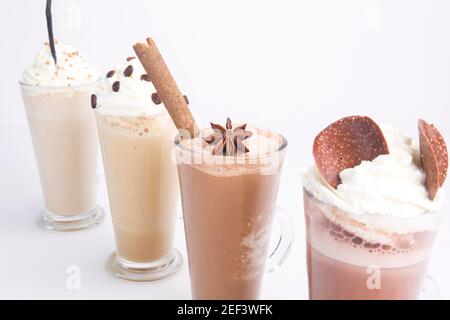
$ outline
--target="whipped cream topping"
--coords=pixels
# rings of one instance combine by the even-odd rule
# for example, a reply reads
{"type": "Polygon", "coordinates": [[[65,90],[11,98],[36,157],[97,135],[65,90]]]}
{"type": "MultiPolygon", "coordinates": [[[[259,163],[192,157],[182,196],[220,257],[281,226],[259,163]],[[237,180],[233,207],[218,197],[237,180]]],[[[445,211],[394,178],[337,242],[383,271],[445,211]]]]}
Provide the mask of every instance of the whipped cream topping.
{"type": "Polygon", "coordinates": [[[97,92],[99,105],[96,110],[101,114],[106,114],[116,116],[134,117],[141,116],[147,116],[167,112],[162,103],[157,105],[152,101],[151,96],[156,90],[152,83],[141,78],[146,76],[146,72],[138,59],[133,57],[128,59],[124,64],[118,65],[104,76],[100,82],[97,92]],[[115,83],[119,83],[118,87],[114,88],[115,83]]]}
{"type": "Polygon", "coordinates": [[[323,180],[315,165],[307,173],[303,174],[303,186],[311,194],[323,202],[333,205],[344,211],[357,216],[366,215],[378,215],[397,218],[412,218],[428,212],[434,212],[440,210],[446,202],[445,194],[441,188],[434,201],[429,200],[425,184],[425,175],[420,166],[420,155],[417,143],[405,135],[401,130],[387,124],[381,128],[388,143],[390,154],[379,156],[372,161],[364,161],[356,167],[344,170],[339,174],[342,182],[335,190],[323,180]]]}
{"type": "Polygon", "coordinates": [[[49,44],[45,43],[43,48],[38,52],[30,66],[24,71],[22,78],[22,82],[30,85],[39,86],[44,86],[65,87],[81,85],[93,82],[99,79],[99,74],[96,69],[87,63],[85,57],[72,47],[55,42],[55,46],[57,59],[57,65],[55,65],[51,52],[49,44]]]}

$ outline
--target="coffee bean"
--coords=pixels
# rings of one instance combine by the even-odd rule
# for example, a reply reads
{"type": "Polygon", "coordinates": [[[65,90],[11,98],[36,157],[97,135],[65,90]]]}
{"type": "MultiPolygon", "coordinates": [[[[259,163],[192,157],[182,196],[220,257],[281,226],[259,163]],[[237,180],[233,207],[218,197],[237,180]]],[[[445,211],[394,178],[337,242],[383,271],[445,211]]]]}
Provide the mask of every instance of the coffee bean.
{"type": "Polygon", "coordinates": [[[91,97],[91,106],[94,110],[96,108],[97,104],[97,96],[94,94],[92,94],[91,97]]]}
{"type": "Polygon", "coordinates": [[[149,82],[151,81],[148,75],[146,74],[142,74],[140,78],[142,82],[143,81],[149,82]]]}
{"type": "Polygon", "coordinates": [[[189,104],[189,100],[187,96],[185,95],[183,95],[184,101],[185,99],[186,104],[189,104]]]}
{"type": "Polygon", "coordinates": [[[126,59],[128,62],[134,59],[136,59],[136,57],[132,56],[130,57],[129,57],[126,59]]]}
{"type": "Polygon", "coordinates": [[[124,70],[124,76],[126,77],[130,77],[132,75],[133,71],[133,67],[134,66],[130,65],[124,70]]]}
{"type": "Polygon", "coordinates": [[[106,78],[110,78],[116,73],[114,72],[116,71],[112,70],[108,72],[106,76],[106,78]]]}
{"type": "Polygon", "coordinates": [[[118,92],[120,89],[120,81],[115,81],[112,86],[112,89],[114,92],[118,92]]]}
{"type": "Polygon", "coordinates": [[[153,102],[157,105],[161,104],[162,102],[157,92],[153,93],[152,92],[151,98],[153,102]]]}

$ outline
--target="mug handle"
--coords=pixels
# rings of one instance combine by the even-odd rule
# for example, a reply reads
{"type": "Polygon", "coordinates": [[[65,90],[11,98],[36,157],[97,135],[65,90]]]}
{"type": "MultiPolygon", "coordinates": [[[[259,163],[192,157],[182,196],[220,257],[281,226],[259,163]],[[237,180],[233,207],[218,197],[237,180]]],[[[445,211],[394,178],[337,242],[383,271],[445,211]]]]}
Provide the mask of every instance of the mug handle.
{"type": "Polygon", "coordinates": [[[274,272],[282,266],[288,257],[291,251],[294,240],[295,234],[294,227],[294,223],[292,218],[290,214],[285,210],[279,207],[277,207],[275,211],[275,218],[280,226],[280,234],[276,245],[274,249],[270,254],[268,259],[267,272],[270,273],[274,272]]]}

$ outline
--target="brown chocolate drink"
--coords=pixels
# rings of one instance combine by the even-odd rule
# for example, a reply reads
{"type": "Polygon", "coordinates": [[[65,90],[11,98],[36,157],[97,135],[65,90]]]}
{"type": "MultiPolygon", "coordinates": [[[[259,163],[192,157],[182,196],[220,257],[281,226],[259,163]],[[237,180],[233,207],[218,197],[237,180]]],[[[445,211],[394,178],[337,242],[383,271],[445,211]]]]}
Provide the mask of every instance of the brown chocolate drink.
{"type": "Polygon", "coordinates": [[[399,129],[389,125],[379,126],[370,118],[363,116],[352,116],[338,120],[320,132],[314,141],[313,152],[316,164],[303,175],[305,217],[306,221],[308,274],[310,299],[335,299],[370,300],[419,299],[428,286],[422,291],[429,258],[441,216],[439,212],[445,202],[445,196],[440,187],[446,175],[447,161],[445,144],[434,127],[423,122],[421,128],[423,132],[421,139],[426,148],[418,149],[414,141],[399,129]],[[427,162],[431,165],[427,169],[422,163],[427,162]],[[428,176],[431,183],[425,184],[428,176]],[[442,163],[438,168],[435,163],[442,163]]]}
{"type": "MultiPolygon", "coordinates": [[[[418,299],[420,296],[430,254],[438,223],[439,217],[435,215],[429,222],[431,228],[427,230],[418,230],[400,234],[386,231],[379,234],[380,241],[368,240],[364,238],[364,232],[359,235],[355,235],[356,226],[361,224],[350,220],[347,213],[331,205],[323,203],[305,191],[304,196],[307,236],[307,255],[309,290],[310,299],[319,299],[372,300],[376,299],[391,300],[418,299]]],[[[397,221],[396,224],[427,224],[422,217],[417,219],[408,221],[397,221]]],[[[374,238],[373,230],[367,225],[366,233],[367,239],[374,238]]]]}
{"type": "MultiPolygon", "coordinates": [[[[246,127],[253,133],[251,137],[243,142],[250,152],[227,155],[222,154],[221,146],[213,143],[208,144],[199,137],[183,141],[178,146],[178,168],[181,191],[193,299],[257,299],[260,293],[267,255],[270,236],[286,142],[282,136],[263,129],[246,127]]],[[[202,136],[207,136],[211,131],[202,136]]]]}

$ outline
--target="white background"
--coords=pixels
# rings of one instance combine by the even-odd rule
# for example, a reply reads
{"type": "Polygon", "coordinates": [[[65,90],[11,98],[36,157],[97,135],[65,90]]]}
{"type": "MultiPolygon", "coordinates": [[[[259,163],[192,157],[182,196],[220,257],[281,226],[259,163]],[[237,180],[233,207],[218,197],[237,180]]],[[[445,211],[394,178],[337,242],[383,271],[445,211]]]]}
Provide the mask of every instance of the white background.
{"type": "MultiPolygon", "coordinates": [[[[311,143],[318,131],[339,117],[355,114],[369,115],[379,122],[392,123],[417,137],[416,120],[421,117],[435,123],[450,141],[450,0],[328,0],[293,1],[231,0],[150,1],[144,0],[111,1],[103,0],[55,0],[53,9],[55,33],[60,42],[75,45],[95,65],[104,72],[132,54],[131,44],[151,36],[155,39],[181,88],[189,97],[194,115],[198,120],[223,122],[228,115],[237,122],[247,121],[277,130],[289,139],[289,147],[279,198],[279,205],[289,210],[295,218],[297,235],[292,255],[283,268],[266,277],[263,298],[302,299],[307,297],[304,230],[301,196],[300,172],[312,164],[311,143]]],[[[63,234],[40,231],[35,223],[43,204],[38,177],[17,82],[35,54],[46,40],[44,0],[2,1],[0,8],[1,52],[0,66],[3,76],[0,81],[0,298],[190,298],[187,266],[172,279],[155,284],[134,284],[113,278],[104,271],[103,263],[115,246],[108,211],[105,223],[96,229],[79,233],[63,234]],[[80,290],[68,290],[66,268],[71,265],[81,266],[82,285],[80,290]]],[[[445,216],[430,266],[430,272],[438,281],[445,298],[450,298],[449,218],[445,216]]],[[[104,180],[99,183],[99,203],[107,208],[104,180]]],[[[176,245],[184,251],[183,233],[180,227],[176,245]]]]}

